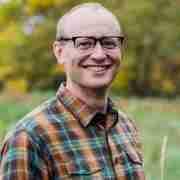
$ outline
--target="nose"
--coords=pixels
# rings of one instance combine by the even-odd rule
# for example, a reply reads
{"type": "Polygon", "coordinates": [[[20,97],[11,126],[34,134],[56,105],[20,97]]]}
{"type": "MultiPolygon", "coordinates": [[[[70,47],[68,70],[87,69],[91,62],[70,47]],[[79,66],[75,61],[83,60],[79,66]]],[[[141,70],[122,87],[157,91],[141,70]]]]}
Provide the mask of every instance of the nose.
{"type": "Polygon", "coordinates": [[[105,51],[104,50],[99,42],[97,42],[95,46],[91,55],[91,58],[95,60],[100,60],[98,61],[103,60],[107,57],[106,56],[105,51]]]}

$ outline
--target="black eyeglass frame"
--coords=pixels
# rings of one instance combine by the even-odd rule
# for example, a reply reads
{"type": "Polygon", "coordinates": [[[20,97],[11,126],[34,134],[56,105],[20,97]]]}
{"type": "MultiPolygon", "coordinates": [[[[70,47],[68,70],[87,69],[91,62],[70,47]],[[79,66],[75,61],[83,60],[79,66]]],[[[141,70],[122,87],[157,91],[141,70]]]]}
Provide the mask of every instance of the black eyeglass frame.
{"type": "Polygon", "coordinates": [[[79,38],[90,38],[94,40],[96,45],[97,41],[99,41],[101,45],[103,43],[101,43],[104,39],[109,38],[118,38],[121,44],[122,45],[125,39],[125,36],[103,36],[99,38],[98,38],[91,36],[75,36],[70,38],[63,37],[55,39],[58,41],[71,41],[72,40],[74,44],[75,47],[75,45],[76,39],[79,38]]]}

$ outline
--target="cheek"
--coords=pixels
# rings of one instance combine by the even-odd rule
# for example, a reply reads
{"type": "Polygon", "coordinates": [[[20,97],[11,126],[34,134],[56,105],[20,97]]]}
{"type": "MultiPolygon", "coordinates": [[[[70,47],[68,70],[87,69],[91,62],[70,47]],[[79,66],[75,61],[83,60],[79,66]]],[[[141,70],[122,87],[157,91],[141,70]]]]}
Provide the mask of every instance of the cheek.
{"type": "Polygon", "coordinates": [[[110,57],[113,62],[114,65],[119,66],[121,64],[122,58],[120,54],[116,55],[113,55],[110,57]]]}
{"type": "Polygon", "coordinates": [[[68,62],[64,63],[64,69],[66,73],[67,77],[68,77],[73,80],[79,80],[81,77],[82,76],[80,68],[78,65],[78,63],[76,59],[68,59],[68,62]]]}
{"type": "MultiPolygon", "coordinates": [[[[122,56],[122,51],[118,49],[116,50],[115,50],[110,54],[108,55],[109,57],[110,58],[114,61],[118,61],[121,62],[122,56]]],[[[118,63],[119,62],[117,62],[117,63],[118,63]]]]}

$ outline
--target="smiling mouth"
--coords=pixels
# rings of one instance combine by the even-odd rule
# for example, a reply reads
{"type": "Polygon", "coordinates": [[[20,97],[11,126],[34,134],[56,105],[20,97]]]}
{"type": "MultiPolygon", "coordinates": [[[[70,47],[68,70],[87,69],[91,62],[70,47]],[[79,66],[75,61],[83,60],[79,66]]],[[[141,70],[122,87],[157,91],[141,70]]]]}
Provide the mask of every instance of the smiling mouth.
{"type": "Polygon", "coordinates": [[[95,72],[100,72],[108,70],[112,65],[113,64],[108,64],[104,65],[83,65],[82,67],[86,69],[91,70],[95,72]]]}

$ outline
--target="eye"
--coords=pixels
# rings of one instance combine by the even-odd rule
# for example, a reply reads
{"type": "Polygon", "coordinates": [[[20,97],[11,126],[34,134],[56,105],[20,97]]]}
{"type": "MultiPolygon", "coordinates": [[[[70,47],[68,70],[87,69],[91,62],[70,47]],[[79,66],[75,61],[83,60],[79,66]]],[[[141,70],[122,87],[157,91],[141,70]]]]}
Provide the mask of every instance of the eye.
{"type": "Polygon", "coordinates": [[[109,37],[102,39],[102,44],[103,48],[110,49],[114,49],[120,47],[120,42],[118,38],[114,37],[109,37]]]}
{"type": "Polygon", "coordinates": [[[93,47],[94,43],[93,40],[89,39],[85,39],[80,38],[76,39],[76,47],[82,50],[85,50],[93,47]]]}
{"type": "Polygon", "coordinates": [[[118,43],[116,41],[112,40],[105,40],[102,42],[102,46],[107,49],[112,49],[117,47],[118,45],[118,43]]]}

